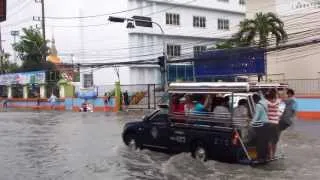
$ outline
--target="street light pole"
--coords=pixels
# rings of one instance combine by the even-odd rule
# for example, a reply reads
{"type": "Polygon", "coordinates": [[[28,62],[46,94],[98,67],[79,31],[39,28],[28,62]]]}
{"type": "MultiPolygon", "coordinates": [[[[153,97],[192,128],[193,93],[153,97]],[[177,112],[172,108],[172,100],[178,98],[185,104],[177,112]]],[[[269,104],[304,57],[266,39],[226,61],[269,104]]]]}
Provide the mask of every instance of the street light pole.
{"type": "Polygon", "coordinates": [[[150,22],[156,25],[160,28],[162,35],[163,50],[164,62],[164,88],[166,91],[168,87],[167,72],[167,57],[166,48],[165,37],[165,33],[163,29],[159,23],[152,21],[150,22]]]}
{"type": "Polygon", "coordinates": [[[115,17],[111,17],[110,15],[109,20],[109,21],[113,22],[117,22],[122,23],[126,21],[137,21],[141,22],[150,23],[157,25],[161,31],[162,41],[162,47],[164,59],[164,88],[166,91],[168,87],[167,78],[167,57],[166,48],[165,37],[165,33],[163,29],[159,23],[152,21],[140,19],[129,18],[115,17]]]}
{"type": "Polygon", "coordinates": [[[42,33],[44,41],[46,41],[46,35],[45,20],[45,7],[44,0],[41,0],[42,12],[42,20],[41,18],[42,22],[42,33]]]}

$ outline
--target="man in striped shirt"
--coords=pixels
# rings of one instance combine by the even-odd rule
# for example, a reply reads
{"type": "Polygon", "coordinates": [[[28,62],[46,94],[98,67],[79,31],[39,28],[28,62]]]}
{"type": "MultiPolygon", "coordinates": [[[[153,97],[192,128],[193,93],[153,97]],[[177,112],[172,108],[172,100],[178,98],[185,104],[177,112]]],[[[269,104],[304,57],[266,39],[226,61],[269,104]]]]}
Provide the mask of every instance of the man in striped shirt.
{"type": "Polygon", "coordinates": [[[269,143],[269,158],[274,158],[277,143],[279,139],[279,122],[281,114],[280,109],[280,99],[277,98],[277,92],[275,89],[271,89],[267,92],[266,97],[268,104],[268,109],[267,107],[268,112],[268,116],[270,128],[271,141],[269,143]]]}

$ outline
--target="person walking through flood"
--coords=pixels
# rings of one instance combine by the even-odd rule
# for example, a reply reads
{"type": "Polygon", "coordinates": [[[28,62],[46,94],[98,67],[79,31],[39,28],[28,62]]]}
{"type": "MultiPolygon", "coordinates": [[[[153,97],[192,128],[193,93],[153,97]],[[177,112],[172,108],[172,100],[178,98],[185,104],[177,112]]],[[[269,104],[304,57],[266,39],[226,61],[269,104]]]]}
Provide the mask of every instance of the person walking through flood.
{"type": "Polygon", "coordinates": [[[130,102],[129,101],[129,97],[127,89],[123,94],[124,102],[125,105],[128,106],[130,102]]]}
{"type": "Polygon", "coordinates": [[[287,92],[287,98],[288,99],[284,100],[285,106],[284,111],[281,117],[280,116],[279,126],[279,130],[282,131],[286,129],[291,126],[292,126],[293,122],[296,117],[296,112],[297,114],[298,106],[295,97],[294,98],[295,93],[293,89],[288,89],[287,92]]]}
{"type": "Polygon", "coordinates": [[[7,110],[8,106],[8,99],[9,98],[5,97],[2,103],[2,108],[5,110],[7,110]]]}
{"type": "Polygon", "coordinates": [[[54,109],[56,104],[57,98],[54,94],[53,92],[48,100],[49,104],[50,102],[51,109],[54,109]]]}
{"type": "Polygon", "coordinates": [[[268,120],[269,122],[268,115],[268,109],[267,111],[268,105],[266,99],[265,100],[262,96],[264,95],[253,94],[253,99],[256,104],[256,108],[253,119],[252,120],[250,126],[251,124],[250,138],[251,142],[254,138],[255,140],[256,147],[257,153],[257,160],[261,162],[263,162],[267,160],[268,152],[268,146],[270,139],[269,125],[268,120]]]}
{"type": "Polygon", "coordinates": [[[279,140],[279,122],[281,114],[279,106],[280,106],[280,102],[281,102],[277,95],[277,91],[275,89],[271,89],[267,92],[266,97],[268,104],[268,115],[270,131],[271,138],[269,144],[269,157],[270,159],[274,158],[277,145],[277,144],[279,140]]]}

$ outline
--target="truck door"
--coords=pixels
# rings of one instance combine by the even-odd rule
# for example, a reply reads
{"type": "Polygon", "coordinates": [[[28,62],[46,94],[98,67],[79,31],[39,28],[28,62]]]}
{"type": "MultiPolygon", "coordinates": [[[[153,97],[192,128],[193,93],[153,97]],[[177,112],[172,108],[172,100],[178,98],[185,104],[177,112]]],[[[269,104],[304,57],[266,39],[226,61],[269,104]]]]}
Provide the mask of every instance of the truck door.
{"type": "Polygon", "coordinates": [[[152,117],[144,123],[144,137],[145,143],[144,141],[144,146],[153,148],[164,149],[168,149],[169,141],[169,124],[168,115],[166,114],[159,113],[152,117]]]}

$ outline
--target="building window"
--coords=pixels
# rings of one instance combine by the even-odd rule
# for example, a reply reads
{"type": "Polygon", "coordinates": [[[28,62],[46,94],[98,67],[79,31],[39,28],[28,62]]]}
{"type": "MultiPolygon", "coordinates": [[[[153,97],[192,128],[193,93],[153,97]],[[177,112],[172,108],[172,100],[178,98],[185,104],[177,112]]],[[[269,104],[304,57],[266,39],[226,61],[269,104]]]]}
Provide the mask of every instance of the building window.
{"type": "Polygon", "coordinates": [[[239,0],[239,4],[241,5],[245,5],[246,4],[245,0],[239,0]]]}
{"type": "Polygon", "coordinates": [[[23,86],[21,85],[11,85],[12,91],[12,97],[15,98],[23,98],[23,86]]]}
{"type": "Polygon", "coordinates": [[[195,57],[199,56],[201,52],[203,52],[207,50],[207,47],[205,46],[194,46],[193,51],[194,49],[194,57],[195,57]]]}
{"type": "Polygon", "coordinates": [[[229,20],[227,19],[218,19],[218,30],[229,30],[230,26],[229,28],[229,20]]]}
{"type": "Polygon", "coordinates": [[[93,75],[91,74],[84,74],[83,77],[84,81],[83,79],[83,86],[84,88],[88,88],[93,86],[93,75]]]}
{"type": "Polygon", "coordinates": [[[180,25],[180,16],[179,14],[167,13],[166,14],[166,24],[171,25],[180,25]]]}
{"type": "Polygon", "coordinates": [[[198,27],[205,28],[206,26],[206,17],[194,16],[193,19],[193,25],[194,27],[198,27]]]}
{"type": "Polygon", "coordinates": [[[181,46],[179,45],[167,45],[167,55],[173,57],[177,56],[181,56],[181,46]]]}

